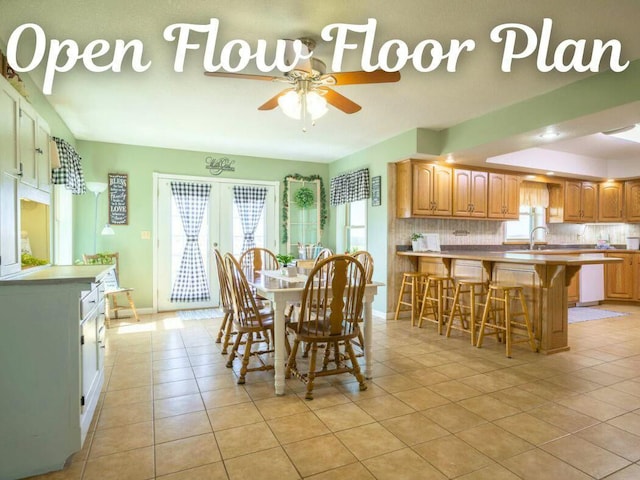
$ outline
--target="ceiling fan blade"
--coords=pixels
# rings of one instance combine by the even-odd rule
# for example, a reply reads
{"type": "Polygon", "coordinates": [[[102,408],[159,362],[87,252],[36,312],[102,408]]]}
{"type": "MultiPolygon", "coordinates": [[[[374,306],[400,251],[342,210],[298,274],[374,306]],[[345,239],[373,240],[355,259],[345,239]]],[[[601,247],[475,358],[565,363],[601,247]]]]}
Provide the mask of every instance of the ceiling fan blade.
{"type": "Polygon", "coordinates": [[[258,110],[271,110],[277,107],[278,107],[278,98],[288,92],[294,90],[293,88],[289,88],[282,91],[270,99],[258,108],[258,110]]]}
{"type": "Polygon", "coordinates": [[[253,80],[272,81],[280,81],[281,77],[270,76],[262,75],[256,75],[235,73],[225,72],[203,72],[207,76],[213,77],[236,78],[253,80]]]}
{"type": "Polygon", "coordinates": [[[337,108],[345,113],[350,114],[355,113],[361,110],[361,106],[352,101],[346,97],[333,90],[329,88],[323,88],[320,90],[324,93],[324,97],[328,103],[337,108]]]}
{"type": "Polygon", "coordinates": [[[371,72],[360,71],[346,72],[338,72],[327,74],[321,77],[321,80],[325,79],[331,81],[332,78],[336,85],[364,84],[377,83],[388,83],[400,81],[400,72],[389,72],[382,70],[376,70],[371,72]]]}

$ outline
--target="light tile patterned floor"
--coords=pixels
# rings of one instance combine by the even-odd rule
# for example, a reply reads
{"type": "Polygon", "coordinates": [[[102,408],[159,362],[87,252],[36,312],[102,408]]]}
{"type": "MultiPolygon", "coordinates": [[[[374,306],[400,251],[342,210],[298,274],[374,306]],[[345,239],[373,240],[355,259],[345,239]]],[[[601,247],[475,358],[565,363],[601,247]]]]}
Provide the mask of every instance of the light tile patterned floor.
{"type": "Polygon", "coordinates": [[[226,358],[214,342],[220,319],[186,321],[173,314],[143,316],[140,324],[116,323],[108,332],[106,380],[95,420],[83,450],[73,456],[66,470],[37,477],[44,479],[128,480],[163,479],[339,479],[447,479],[476,480],[609,478],[615,480],[640,479],[640,307],[609,306],[605,308],[632,312],[627,316],[570,325],[569,334],[572,351],[545,357],[516,346],[512,359],[505,358],[503,347],[489,338],[482,349],[472,348],[463,334],[448,339],[437,335],[432,325],[413,329],[407,321],[375,321],[373,337],[375,358],[374,377],[366,391],[360,392],[353,376],[328,377],[317,382],[314,401],[304,401],[303,386],[295,379],[287,381],[287,396],[274,397],[272,372],[249,373],[245,386],[237,386],[235,372],[225,367],[226,358]]]}

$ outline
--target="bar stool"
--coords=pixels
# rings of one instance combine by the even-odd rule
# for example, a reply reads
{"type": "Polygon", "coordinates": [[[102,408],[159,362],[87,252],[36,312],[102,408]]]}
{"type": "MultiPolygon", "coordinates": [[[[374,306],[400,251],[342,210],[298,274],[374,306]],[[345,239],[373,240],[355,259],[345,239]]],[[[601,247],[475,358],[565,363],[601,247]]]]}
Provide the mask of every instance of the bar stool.
{"type": "Polygon", "coordinates": [[[398,320],[399,313],[402,311],[406,311],[407,309],[401,309],[401,306],[406,306],[410,307],[411,313],[411,325],[415,326],[415,315],[418,310],[419,306],[421,292],[426,280],[427,280],[428,274],[421,272],[404,272],[396,309],[394,320],[398,320]],[[408,293],[410,296],[410,301],[405,301],[404,298],[408,293]]]}
{"type": "Polygon", "coordinates": [[[453,291],[453,280],[450,276],[429,275],[424,290],[418,324],[418,328],[421,328],[424,319],[437,324],[438,335],[442,334],[442,326],[446,323],[445,316],[448,317],[447,308],[447,303],[453,299],[451,295],[453,291]]]}
{"type": "Polygon", "coordinates": [[[495,334],[499,342],[504,332],[506,347],[506,356],[510,358],[512,344],[517,343],[528,342],[532,350],[536,353],[537,349],[531,326],[522,286],[511,284],[490,283],[489,289],[480,327],[477,345],[479,349],[482,345],[486,327],[494,330],[488,334],[495,334]],[[511,303],[515,300],[519,300],[521,311],[516,313],[511,310],[511,303]],[[513,342],[512,333],[526,336],[526,338],[513,342]],[[520,317],[524,318],[524,323],[513,320],[520,317]],[[498,313],[502,313],[502,319],[500,319],[498,313]],[[502,303],[502,308],[499,307],[498,303],[502,303]]]}
{"type": "Polygon", "coordinates": [[[451,330],[453,329],[468,333],[470,334],[471,344],[476,346],[476,335],[478,327],[476,320],[477,309],[483,306],[483,298],[486,293],[486,282],[476,278],[458,278],[455,289],[446,333],[446,337],[450,337],[451,330]],[[464,304],[462,300],[465,295],[468,295],[468,304],[464,304]],[[454,326],[455,320],[459,320],[459,326],[454,326]]]}

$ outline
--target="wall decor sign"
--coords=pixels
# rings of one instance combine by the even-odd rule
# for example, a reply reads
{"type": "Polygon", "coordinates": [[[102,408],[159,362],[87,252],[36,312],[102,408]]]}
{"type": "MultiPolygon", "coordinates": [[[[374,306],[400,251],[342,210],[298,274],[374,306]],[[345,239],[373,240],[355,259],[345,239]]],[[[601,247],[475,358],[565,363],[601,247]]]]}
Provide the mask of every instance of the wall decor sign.
{"type": "Polygon", "coordinates": [[[211,175],[219,175],[223,172],[231,172],[235,171],[235,167],[232,167],[236,160],[232,160],[226,157],[222,157],[217,159],[210,156],[205,158],[205,164],[211,175]]]}
{"type": "Polygon", "coordinates": [[[381,176],[376,176],[371,178],[371,184],[372,206],[381,206],[381,176]]]}
{"type": "Polygon", "coordinates": [[[109,224],[114,225],[128,225],[128,174],[114,173],[109,173],[108,178],[109,224]]]}

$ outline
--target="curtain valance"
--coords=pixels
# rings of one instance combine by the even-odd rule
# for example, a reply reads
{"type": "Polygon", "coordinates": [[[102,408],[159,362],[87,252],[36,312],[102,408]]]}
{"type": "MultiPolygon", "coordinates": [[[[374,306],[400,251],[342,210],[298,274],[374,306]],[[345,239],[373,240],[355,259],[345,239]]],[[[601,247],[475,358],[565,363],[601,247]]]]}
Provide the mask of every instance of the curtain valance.
{"type": "Polygon", "coordinates": [[[549,205],[549,193],[546,183],[522,181],[520,188],[520,205],[534,208],[537,207],[547,208],[549,205]]]}
{"type": "Polygon", "coordinates": [[[363,168],[355,171],[342,174],[331,179],[330,188],[330,202],[333,207],[341,204],[348,203],[370,198],[370,189],[369,172],[368,168],[363,168]]]}

